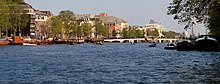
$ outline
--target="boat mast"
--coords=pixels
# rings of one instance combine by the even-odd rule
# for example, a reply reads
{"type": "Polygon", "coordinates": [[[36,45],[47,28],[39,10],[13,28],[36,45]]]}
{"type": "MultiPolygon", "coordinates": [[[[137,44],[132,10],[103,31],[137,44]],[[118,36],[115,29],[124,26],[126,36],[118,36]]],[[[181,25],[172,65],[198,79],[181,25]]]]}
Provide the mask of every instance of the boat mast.
{"type": "Polygon", "coordinates": [[[194,26],[192,24],[192,39],[196,38],[195,37],[194,30],[194,26]]]}

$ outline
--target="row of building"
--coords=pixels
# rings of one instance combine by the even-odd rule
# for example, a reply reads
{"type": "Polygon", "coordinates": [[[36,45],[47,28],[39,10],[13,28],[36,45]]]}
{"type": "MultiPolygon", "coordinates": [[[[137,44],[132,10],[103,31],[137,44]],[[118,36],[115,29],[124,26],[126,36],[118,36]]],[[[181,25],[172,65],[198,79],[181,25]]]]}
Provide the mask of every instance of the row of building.
{"type": "MultiPolygon", "coordinates": [[[[37,36],[37,38],[43,35],[42,32],[42,28],[45,28],[41,25],[44,25],[48,19],[52,17],[54,15],[49,11],[43,11],[34,9],[32,6],[26,3],[20,3],[21,6],[25,8],[23,9],[26,10],[28,12],[30,20],[27,27],[26,28],[22,30],[21,35],[24,36],[28,36],[36,38],[37,36]]],[[[121,19],[117,17],[112,16],[108,16],[108,14],[106,13],[100,13],[99,15],[91,14],[76,14],[76,20],[79,21],[80,25],[85,23],[89,23],[93,26],[95,22],[96,17],[97,18],[104,22],[108,27],[109,31],[110,36],[111,35],[114,29],[118,33],[116,37],[122,37],[122,33],[121,33],[124,28],[128,28],[129,26],[128,22],[121,19]]],[[[144,36],[147,36],[147,29],[150,29],[152,31],[157,31],[159,34],[158,38],[163,36],[162,31],[162,26],[156,22],[152,20],[150,20],[150,22],[146,24],[147,25],[140,27],[135,28],[144,31],[146,35],[144,36]]]]}

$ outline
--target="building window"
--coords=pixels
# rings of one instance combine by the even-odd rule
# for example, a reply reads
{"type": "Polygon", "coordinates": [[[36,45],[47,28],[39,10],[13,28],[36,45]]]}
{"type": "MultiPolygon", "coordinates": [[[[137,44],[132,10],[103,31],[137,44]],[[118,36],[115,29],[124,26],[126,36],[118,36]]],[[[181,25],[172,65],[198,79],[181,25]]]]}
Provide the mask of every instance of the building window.
{"type": "Polygon", "coordinates": [[[36,30],[34,29],[30,29],[30,32],[34,32],[36,30]]]}
{"type": "Polygon", "coordinates": [[[31,19],[30,23],[35,23],[35,19],[31,19]]]}
{"type": "Polygon", "coordinates": [[[29,26],[33,28],[36,26],[32,24],[29,26]]]}

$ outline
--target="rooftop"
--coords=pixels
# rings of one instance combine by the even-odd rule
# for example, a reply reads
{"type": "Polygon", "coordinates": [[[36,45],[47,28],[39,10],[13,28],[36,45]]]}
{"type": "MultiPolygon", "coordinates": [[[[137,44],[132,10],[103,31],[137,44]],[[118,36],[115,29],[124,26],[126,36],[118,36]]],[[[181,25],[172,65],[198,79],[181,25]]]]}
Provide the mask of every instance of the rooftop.
{"type": "Polygon", "coordinates": [[[98,18],[104,22],[105,23],[116,23],[114,22],[119,23],[127,23],[127,21],[125,21],[119,18],[112,16],[97,16],[97,18],[98,18]]]}

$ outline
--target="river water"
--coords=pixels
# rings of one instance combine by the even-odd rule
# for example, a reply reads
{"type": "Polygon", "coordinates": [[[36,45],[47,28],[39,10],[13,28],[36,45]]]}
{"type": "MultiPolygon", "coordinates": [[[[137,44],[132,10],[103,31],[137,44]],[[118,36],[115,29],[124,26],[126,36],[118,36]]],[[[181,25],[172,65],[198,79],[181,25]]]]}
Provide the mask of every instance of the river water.
{"type": "Polygon", "coordinates": [[[44,83],[63,84],[67,83],[76,84],[83,84],[87,83],[98,84],[134,84],[157,83],[220,83],[220,52],[200,52],[196,51],[184,52],[172,50],[165,50],[163,49],[166,44],[158,44],[157,47],[148,47],[149,44],[143,43],[139,43],[134,45],[126,44],[116,43],[114,44],[94,45],[90,44],[68,45],[25,46],[0,46],[0,83],[23,83],[46,84],[44,83]]]}

